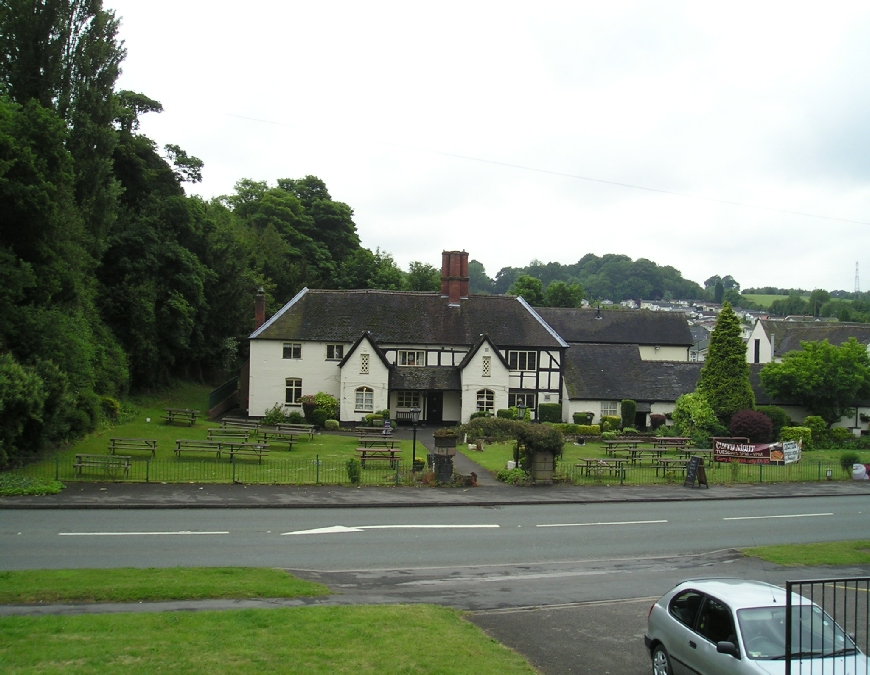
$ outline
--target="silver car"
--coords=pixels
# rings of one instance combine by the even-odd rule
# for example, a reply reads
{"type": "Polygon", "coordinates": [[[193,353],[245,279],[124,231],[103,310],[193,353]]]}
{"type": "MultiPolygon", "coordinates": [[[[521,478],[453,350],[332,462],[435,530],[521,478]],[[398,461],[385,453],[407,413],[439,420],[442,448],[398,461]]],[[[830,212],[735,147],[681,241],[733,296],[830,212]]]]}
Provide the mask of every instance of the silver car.
{"type": "MultiPolygon", "coordinates": [[[[741,675],[746,674],[779,675],[785,673],[785,638],[786,592],[782,588],[761,582],[732,579],[685,580],[667,593],[650,609],[645,644],[651,655],[653,675],[741,675]]],[[[792,672],[796,675],[870,675],[870,662],[850,638],[819,606],[793,593],[792,632],[792,672]]]]}

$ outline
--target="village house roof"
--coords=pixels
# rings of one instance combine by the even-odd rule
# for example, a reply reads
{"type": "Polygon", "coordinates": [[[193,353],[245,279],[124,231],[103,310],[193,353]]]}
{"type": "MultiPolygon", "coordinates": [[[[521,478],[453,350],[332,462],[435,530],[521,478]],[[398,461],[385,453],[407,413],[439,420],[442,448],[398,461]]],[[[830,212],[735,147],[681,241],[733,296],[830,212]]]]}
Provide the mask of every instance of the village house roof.
{"type": "Polygon", "coordinates": [[[599,312],[593,309],[565,308],[541,308],[534,309],[567,343],[596,343],[677,346],[691,346],[694,342],[684,314],[678,313],[655,312],[648,310],[620,311],[607,311],[599,312]]]}
{"type": "Polygon", "coordinates": [[[391,366],[389,376],[389,388],[397,390],[433,390],[448,391],[453,390],[457,391],[461,390],[461,376],[459,367],[425,367],[403,368],[391,366]]]}
{"type": "Polygon", "coordinates": [[[683,394],[694,391],[703,363],[665,361],[645,361],[641,359],[638,348],[632,345],[590,344],[574,344],[567,350],[565,358],[565,380],[569,399],[606,400],[618,400],[627,399],[651,402],[673,402],[683,394]]]}
{"type": "Polygon", "coordinates": [[[567,346],[525,302],[512,296],[472,295],[462,300],[458,307],[450,307],[447,300],[438,293],[406,292],[374,290],[326,290],[304,289],[251,335],[251,339],[353,342],[366,330],[379,345],[473,345],[485,334],[500,347],[560,348],[567,346]]]}
{"type": "Polygon", "coordinates": [[[762,327],[768,337],[773,337],[774,355],[780,357],[790,351],[801,350],[801,341],[821,341],[826,339],[832,344],[838,346],[846,342],[850,337],[854,337],[863,344],[870,344],[870,324],[843,322],[814,322],[810,323],[767,320],[761,320],[762,327]]]}

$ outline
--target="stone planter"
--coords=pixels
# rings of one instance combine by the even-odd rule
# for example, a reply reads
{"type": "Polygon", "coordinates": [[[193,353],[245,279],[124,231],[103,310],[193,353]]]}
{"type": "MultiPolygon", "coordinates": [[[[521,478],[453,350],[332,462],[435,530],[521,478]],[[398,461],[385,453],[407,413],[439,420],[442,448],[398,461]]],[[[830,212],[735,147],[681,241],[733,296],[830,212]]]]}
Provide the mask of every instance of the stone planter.
{"type": "Polygon", "coordinates": [[[553,480],[554,466],[554,456],[552,452],[539,451],[535,453],[531,468],[531,474],[533,479],[536,484],[552,484],[553,480]]]}
{"type": "Polygon", "coordinates": [[[434,443],[434,454],[444,456],[455,456],[458,437],[456,436],[452,436],[438,437],[433,437],[434,443]]]}

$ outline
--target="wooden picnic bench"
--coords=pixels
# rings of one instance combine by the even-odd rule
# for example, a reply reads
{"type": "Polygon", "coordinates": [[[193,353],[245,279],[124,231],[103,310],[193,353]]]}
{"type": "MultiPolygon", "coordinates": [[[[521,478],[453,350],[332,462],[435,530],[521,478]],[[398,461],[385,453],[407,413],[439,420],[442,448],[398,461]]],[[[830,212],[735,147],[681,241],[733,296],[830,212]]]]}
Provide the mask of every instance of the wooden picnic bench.
{"type": "Polygon", "coordinates": [[[401,450],[397,448],[387,447],[357,447],[356,450],[360,457],[362,468],[365,468],[366,461],[374,460],[389,461],[391,468],[396,468],[400,456],[401,450]]]}
{"type": "Polygon", "coordinates": [[[132,458],[131,456],[116,455],[82,454],[76,454],[75,459],[73,464],[75,477],[79,475],[85,467],[97,467],[107,473],[111,473],[118,470],[123,469],[124,477],[128,476],[132,458]]]}
{"type": "Polygon", "coordinates": [[[241,429],[248,430],[251,434],[256,435],[260,425],[258,421],[245,418],[236,418],[226,417],[221,420],[221,428],[232,429],[241,429]]]}
{"type": "Polygon", "coordinates": [[[652,439],[653,446],[657,448],[672,448],[679,449],[686,448],[692,439],[685,437],[670,437],[664,436],[652,439]]]}
{"type": "Polygon", "coordinates": [[[207,453],[214,453],[216,457],[220,459],[223,441],[206,441],[200,440],[178,439],[176,445],[174,452],[179,459],[182,452],[207,453]]]}
{"type": "Polygon", "coordinates": [[[298,439],[299,431],[284,430],[281,425],[273,427],[260,427],[259,431],[259,435],[264,443],[269,441],[270,436],[274,440],[281,442],[286,442],[288,445],[288,451],[292,451],[292,444],[298,439]]]}
{"type": "Polygon", "coordinates": [[[166,408],[163,417],[163,419],[167,425],[174,422],[182,422],[192,426],[195,424],[197,415],[201,414],[199,410],[188,409],[166,408]]]}
{"type": "Polygon", "coordinates": [[[233,441],[239,441],[246,442],[249,438],[250,430],[239,428],[208,428],[208,441],[219,441],[225,439],[233,441]]]}
{"type": "Polygon", "coordinates": [[[264,443],[253,443],[221,442],[221,451],[229,455],[231,460],[237,455],[246,456],[256,456],[258,459],[258,463],[262,464],[262,457],[268,455],[270,449],[268,445],[264,443]]]}
{"type": "Polygon", "coordinates": [[[637,449],[640,443],[645,442],[644,440],[636,439],[622,439],[618,440],[604,440],[603,443],[605,446],[605,452],[611,455],[613,450],[620,448],[637,449]]]}
{"type": "Polygon", "coordinates": [[[600,476],[606,473],[609,475],[614,475],[619,476],[625,465],[629,460],[625,458],[602,459],[596,458],[582,458],[574,465],[579,468],[582,468],[585,476],[600,476]]]}
{"type": "Polygon", "coordinates": [[[632,465],[642,461],[646,456],[653,460],[661,458],[665,451],[664,448],[630,448],[625,450],[627,453],[632,465]]]}
{"type": "Polygon", "coordinates": [[[673,470],[677,470],[685,473],[688,464],[690,460],[685,458],[677,458],[671,457],[667,458],[663,457],[658,458],[653,460],[657,478],[659,475],[660,470],[663,476],[669,471],[673,470]]]}
{"type": "Polygon", "coordinates": [[[700,456],[707,459],[708,461],[713,459],[714,454],[714,450],[710,449],[703,449],[685,448],[680,450],[679,451],[681,457],[688,460],[695,455],[700,456]]]}
{"type": "Polygon", "coordinates": [[[280,430],[294,433],[298,435],[307,435],[309,440],[312,440],[315,432],[315,425],[305,424],[301,424],[279,423],[276,427],[280,430]]]}
{"type": "Polygon", "coordinates": [[[153,459],[156,455],[157,439],[128,438],[109,438],[108,453],[114,455],[118,449],[126,452],[137,451],[148,452],[153,459]]]}
{"type": "Polygon", "coordinates": [[[382,435],[365,435],[359,437],[358,440],[359,444],[363,447],[374,447],[374,446],[390,448],[394,448],[401,442],[390,435],[386,436],[382,435]]]}

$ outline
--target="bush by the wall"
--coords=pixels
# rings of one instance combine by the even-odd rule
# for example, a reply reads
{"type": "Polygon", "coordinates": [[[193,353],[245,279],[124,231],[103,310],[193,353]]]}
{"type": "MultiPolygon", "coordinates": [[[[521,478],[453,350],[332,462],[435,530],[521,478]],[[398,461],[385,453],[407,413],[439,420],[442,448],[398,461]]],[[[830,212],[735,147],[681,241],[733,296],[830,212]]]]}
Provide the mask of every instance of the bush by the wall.
{"type": "Polygon", "coordinates": [[[301,424],[305,422],[304,416],[300,413],[296,411],[292,411],[287,414],[286,419],[287,423],[292,424],[301,424]]]}
{"type": "Polygon", "coordinates": [[[561,422],[562,416],[562,405],[558,403],[540,403],[538,409],[538,417],[541,422],[550,422],[557,423],[561,422]]]}
{"type": "Polygon", "coordinates": [[[809,450],[813,449],[813,437],[812,430],[808,427],[801,427],[793,426],[791,427],[782,427],[780,434],[780,440],[785,441],[802,441],[803,442],[802,446],[804,450],[809,450]]]}
{"type": "Polygon", "coordinates": [[[544,423],[550,425],[560,431],[563,435],[566,434],[574,435],[578,434],[579,425],[575,424],[565,423],[551,424],[553,423],[544,423]]]}
{"type": "Polygon", "coordinates": [[[326,419],[324,423],[324,428],[328,431],[335,431],[339,429],[340,425],[339,421],[334,419],[326,419]]]}
{"type": "Polygon", "coordinates": [[[792,422],[785,410],[777,406],[757,406],[756,411],[765,415],[771,420],[772,426],[772,434],[771,438],[775,441],[779,439],[780,432],[783,427],[792,426],[792,422]]]}
{"type": "Polygon", "coordinates": [[[656,430],[666,424],[666,418],[664,414],[650,414],[650,425],[652,430],[656,430]]]}
{"type": "Polygon", "coordinates": [[[460,433],[467,434],[469,442],[475,441],[482,438],[488,442],[503,442],[516,439],[516,429],[519,423],[515,421],[496,417],[490,417],[488,418],[478,418],[471,420],[467,423],[459,428],[460,433]]]}
{"type": "Polygon", "coordinates": [[[840,455],[840,467],[846,472],[850,474],[852,473],[852,464],[860,463],[860,456],[855,452],[851,451],[849,452],[845,452],[840,455]]]}
{"type": "Polygon", "coordinates": [[[601,430],[599,425],[576,425],[577,433],[578,435],[591,436],[601,435],[601,430]]]}
{"type": "Polygon", "coordinates": [[[607,431],[614,431],[618,430],[621,426],[621,417],[617,416],[602,415],[600,419],[600,423],[602,432],[607,431]]]}
{"type": "Polygon", "coordinates": [[[747,437],[751,443],[766,443],[771,441],[773,425],[771,419],[766,415],[760,412],[749,409],[744,409],[734,414],[731,419],[729,425],[729,432],[731,436],[738,437],[747,437]]]}
{"type": "Polygon", "coordinates": [[[617,432],[613,431],[602,431],[601,434],[601,440],[617,440],[617,432]]]}
{"type": "Polygon", "coordinates": [[[470,419],[485,418],[493,417],[491,412],[487,411],[476,411],[470,415],[470,419]]]}
{"type": "Polygon", "coordinates": [[[273,426],[287,421],[287,417],[281,404],[276,402],[272,407],[268,408],[262,422],[264,425],[273,426]]]}
{"type": "Polygon", "coordinates": [[[516,419],[516,408],[510,408],[508,409],[498,409],[496,412],[496,417],[504,419],[516,419]]]}
{"type": "Polygon", "coordinates": [[[362,469],[360,460],[356,457],[350,457],[346,463],[346,469],[349,479],[352,484],[359,484],[360,482],[362,469]]]}
{"type": "Polygon", "coordinates": [[[594,413],[586,411],[588,412],[577,412],[573,413],[573,420],[575,424],[582,425],[591,425],[592,421],[594,417],[594,413]]]}
{"type": "Polygon", "coordinates": [[[806,416],[803,426],[810,428],[812,430],[814,438],[817,438],[825,433],[828,429],[828,425],[822,417],[818,416],[806,416]]]}
{"type": "Polygon", "coordinates": [[[329,412],[326,410],[317,408],[311,412],[310,416],[311,424],[319,427],[323,427],[326,421],[329,417],[329,412]]]}
{"type": "Polygon", "coordinates": [[[626,399],[621,401],[620,409],[621,415],[621,421],[622,427],[634,427],[637,408],[637,404],[634,400],[626,399]]]}

